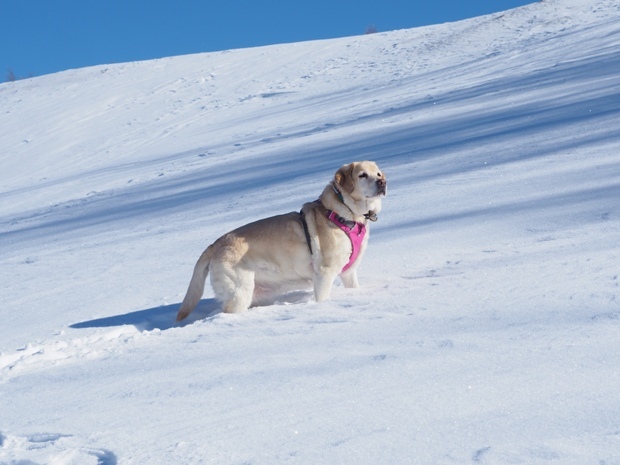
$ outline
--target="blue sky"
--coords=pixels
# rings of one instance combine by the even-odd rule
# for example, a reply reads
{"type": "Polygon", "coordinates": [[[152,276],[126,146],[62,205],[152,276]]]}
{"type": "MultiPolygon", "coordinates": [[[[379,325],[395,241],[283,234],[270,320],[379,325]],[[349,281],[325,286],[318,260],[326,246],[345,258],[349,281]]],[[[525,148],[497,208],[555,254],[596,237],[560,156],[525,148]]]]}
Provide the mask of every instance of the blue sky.
{"type": "Polygon", "coordinates": [[[36,76],[73,68],[186,54],[363,34],[367,27],[373,25],[380,32],[446,22],[504,10],[528,4],[536,0],[436,0],[426,1],[404,0],[240,0],[217,1],[177,0],[0,0],[0,82],[4,81],[10,68],[17,77],[36,76]]]}

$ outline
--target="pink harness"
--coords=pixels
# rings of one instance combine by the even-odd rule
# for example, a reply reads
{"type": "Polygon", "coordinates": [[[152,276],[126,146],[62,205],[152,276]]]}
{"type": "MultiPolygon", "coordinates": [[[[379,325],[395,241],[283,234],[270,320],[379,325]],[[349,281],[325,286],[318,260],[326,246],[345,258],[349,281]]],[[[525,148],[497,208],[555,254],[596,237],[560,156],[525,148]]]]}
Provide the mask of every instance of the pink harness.
{"type": "Polygon", "coordinates": [[[352,251],[348,263],[343,267],[342,272],[348,270],[353,264],[359,255],[362,243],[366,233],[366,229],[365,224],[351,221],[343,221],[334,211],[328,210],[327,215],[328,219],[332,221],[336,225],[349,237],[352,247],[352,251]],[[353,226],[349,227],[346,223],[353,223],[353,226]]]}

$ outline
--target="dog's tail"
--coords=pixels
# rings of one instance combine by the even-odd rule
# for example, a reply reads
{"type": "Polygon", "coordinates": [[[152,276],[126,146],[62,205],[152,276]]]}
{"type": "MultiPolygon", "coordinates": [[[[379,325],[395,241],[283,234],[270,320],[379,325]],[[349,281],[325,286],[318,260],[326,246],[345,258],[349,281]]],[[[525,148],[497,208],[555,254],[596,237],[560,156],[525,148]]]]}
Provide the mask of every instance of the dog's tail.
{"type": "Polygon", "coordinates": [[[213,253],[213,247],[211,244],[201,255],[194,268],[193,274],[186,294],[177,315],[176,322],[180,321],[187,317],[194,309],[203,295],[205,283],[209,270],[211,260],[213,253]]]}

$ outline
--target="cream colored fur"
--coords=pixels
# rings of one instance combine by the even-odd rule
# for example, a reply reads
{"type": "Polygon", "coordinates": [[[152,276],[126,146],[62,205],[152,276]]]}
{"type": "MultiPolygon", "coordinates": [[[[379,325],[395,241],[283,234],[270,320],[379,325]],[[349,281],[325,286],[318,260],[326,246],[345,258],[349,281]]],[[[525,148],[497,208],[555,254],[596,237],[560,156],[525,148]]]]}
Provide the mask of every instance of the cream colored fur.
{"type": "Polygon", "coordinates": [[[187,293],[178,312],[177,321],[184,319],[191,313],[202,297],[206,278],[209,273],[216,298],[222,302],[224,311],[230,313],[242,312],[252,306],[271,303],[274,297],[291,291],[313,289],[316,301],[328,300],[335,278],[339,275],[345,287],[358,287],[357,268],[367,246],[369,236],[367,232],[356,262],[345,272],[341,272],[351,255],[351,244],[348,236],[327,218],[326,210],[332,210],[345,219],[367,224],[366,213],[377,214],[381,208],[381,198],[386,192],[386,178],[374,162],[365,161],[351,163],[340,168],[320,196],[320,201],[303,204],[302,210],[306,220],[312,248],[311,255],[306,239],[299,213],[295,212],[271,217],[248,224],[223,235],[207,248],[196,263],[187,293]],[[342,201],[337,192],[342,194],[342,201]]]}

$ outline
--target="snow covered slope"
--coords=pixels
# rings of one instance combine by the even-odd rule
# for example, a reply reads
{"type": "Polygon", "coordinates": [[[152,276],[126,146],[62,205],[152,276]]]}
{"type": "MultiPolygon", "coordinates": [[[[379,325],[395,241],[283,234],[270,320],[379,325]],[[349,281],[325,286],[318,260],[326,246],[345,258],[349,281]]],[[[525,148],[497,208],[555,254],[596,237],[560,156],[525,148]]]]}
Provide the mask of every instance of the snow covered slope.
{"type": "Polygon", "coordinates": [[[94,67],[0,85],[0,464],[461,464],[620,464],[620,59],[620,6],[612,0],[545,0],[515,10],[451,24],[356,37],[94,67]],[[293,210],[317,196],[340,164],[361,159],[376,160],[388,176],[388,195],[360,270],[361,290],[334,288],[331,301],[317,305],[302,294],[299,299],[234,315],[220,314],[209,287],[188,324],[174,326],[174,318],[199,253],[219,235],[247,221],[293,210]]]}

